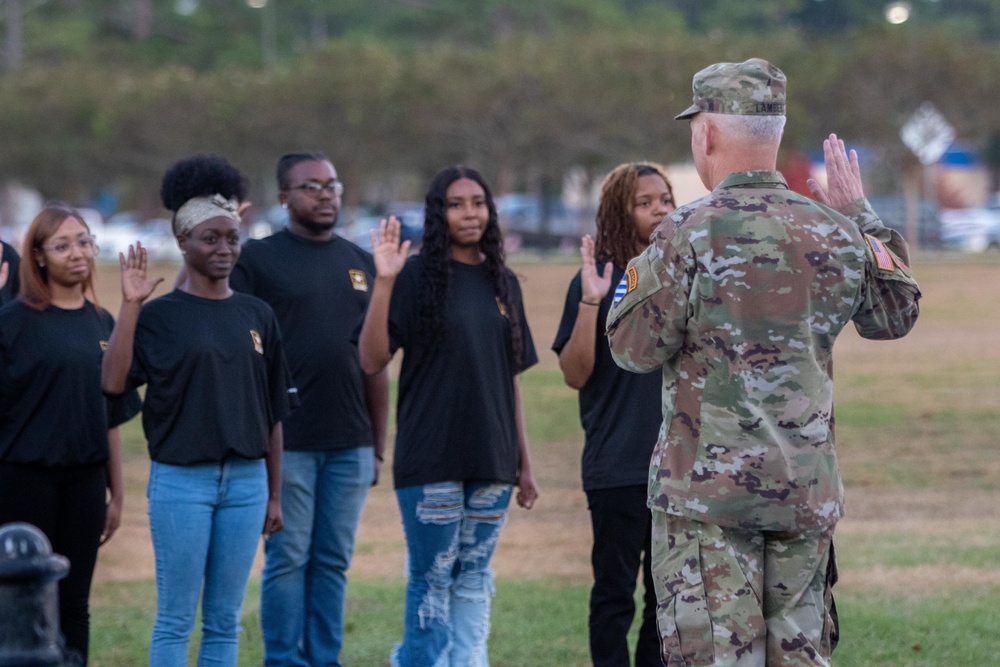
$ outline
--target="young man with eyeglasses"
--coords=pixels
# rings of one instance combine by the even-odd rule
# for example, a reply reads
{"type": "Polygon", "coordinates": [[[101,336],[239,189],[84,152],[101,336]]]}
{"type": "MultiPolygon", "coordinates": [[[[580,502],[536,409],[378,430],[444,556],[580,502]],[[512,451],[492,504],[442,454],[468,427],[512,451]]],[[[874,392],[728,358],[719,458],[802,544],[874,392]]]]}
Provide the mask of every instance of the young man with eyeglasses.
{"type": "Polygon", "coordinates": [[[284,423],[285,441],[282,500],[284,529],[267,539],[261,589],[261,609],[266,665],[340,665],[347,570],[352,557],[359,518],[369,487],[377,481],[384,449],[388,402],[388,371],[369,376],[362,372],[351,334],[366,309],[375,274],[372,255],[335,233],[343,187],[330,160],[320,152],[285,154],[276,165],[280,202],[288,210],[288,227],[267,238],[247,242],[230,280],[233,287],[269,302],[279,321],[289,366],[299,393],[300,405],[284,423]]]}

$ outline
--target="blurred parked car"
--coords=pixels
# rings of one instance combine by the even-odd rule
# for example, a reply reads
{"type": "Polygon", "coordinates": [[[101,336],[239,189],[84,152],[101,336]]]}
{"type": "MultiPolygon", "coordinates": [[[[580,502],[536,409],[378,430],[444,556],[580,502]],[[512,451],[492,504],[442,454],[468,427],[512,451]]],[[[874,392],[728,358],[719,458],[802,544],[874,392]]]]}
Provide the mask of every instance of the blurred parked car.
{"type": "Polygon", "coordinates": [[[360,215],[341,228],[340,233],[346,238],[367,251],[371,252],[372,248],[370,232],[378,229],[382,219],[394,216],[400,220],[401,226],[401,241],[411,241],[411,251],[416,250],[421,242],[423,234],[424,211],[422,204],[407,202],[396,202],[388,206],[384,214],[380,215],[360,215]]]}
{"type": "Polygon", "coordinates": [[[542,198],[533,194],[511,193],[495,198],[500,224],[506,235],[518,235],[524,247],[553,247],[567,244],[576,247],[582,234],[595,232],[595,221],[596,211],[566,207],[559,197],[542,198]]]}
{"type": "Polygon", "coordinates": [[[1000,251],[1000,201],[989,206],[980,208],[946,209],[941,212],[942,230],[942,244],[947,248],[969,252],[1000,251]]]}
{"type": "Polygon", "coordinates": [[[129,246],[139,241],[147,250],[150,261],[181,262],[181,253],[172,231],[171,222],[166,219],[156,219],[140,222],[134,213],[124,212],[115,215],[108,219],[99,230],[94,230],[100,248],[99,259],[106,262],[117,263],[119,253],[126,253],[129,246]]]}

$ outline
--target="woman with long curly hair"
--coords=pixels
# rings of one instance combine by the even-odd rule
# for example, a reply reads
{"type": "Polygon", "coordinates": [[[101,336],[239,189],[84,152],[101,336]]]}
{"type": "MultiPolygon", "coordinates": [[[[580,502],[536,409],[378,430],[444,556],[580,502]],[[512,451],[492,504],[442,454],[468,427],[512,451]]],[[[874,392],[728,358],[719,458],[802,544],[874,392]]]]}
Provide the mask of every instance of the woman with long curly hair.
{"type": "Polygon", "coordinates": [[[147,385],[143,409],[143,424],[151,459],[148,489],[150,527],[156,563],[157,611],[149,653],[150,667],[183,667],[188,663],[188,643],[201,597],[203,629],[197,665],[237,665],[241,607],[259,539],[282,528],[280,465],[283,441],[280,421],[289,413],[290,376],[284,358],[277,321],[269,305],[255,297],[231,290],[228,278],[240,254],[238,206],[246,194],[243,176],[220,156],[197,156],[177,162],[165,173],[160,191],[164,206],[173,212],[173,229],[184,258],[186,273],[175,290],[144,305],[159,281],[146,277],[146,250],[138,244],[120,257],[123,300],[119,319],[103,361],[103,386],[112,395],[126,388],[147,385]]]}
{"type": "Polygon", "coordinates": [[[475,170],[458,165],[441,171],[433,180],[426,195],[424,232],[420,255],[407,259],[409,241],[401,244],[398,220],[383,221],[377,234],[371,233],[377,277],[358,343],[362,368],[371,375],[386,367],[397,349],[404,349],[400,379],[393,475],[407,544],[408,570],[403,640],[390,658],[396,667],[443,665],[488,665],[487,644],[493,577],[490,562],[516,484],[518,505],[530,510],[538,495],[529,458],[516,375],[537,361],[516,277],[506,265],[495,205],[488,185],[475,170]]]}
{"type": "Polygon", "coordinates": [[[656,600],[650,561],[651,519],[646,503],[646,482],[649,462],[661,422],[660,378],[657,374],[638,375],[621,370],[612,359],[603,328],[612,302],[611,285],[619,284],[629,260],[647,247],[653,230],[675,206],[671,186],[662,166],[652,163],[626,163],[615,168],[604,180],[597,216],[597,241],[586,235],[581,244],[582,267],[570,284],[560,325],[552,348],[559,356],[559,363],[567,385],[579,390],[579,409],[585,437],[581,469],[593,527],[592,564],[594,579],[590,600],[589,631],[591,656],[595,667],[626,665],[630,663],[626,637],[635,614],[634,592],[641,565],[644,585],[644,606],[634,662],[637,667],[660,666],[660,648],[656,624],[656,600]]]}
{"type": "Polygon", "coordinates": [[[59,582],[59,617],[67,648],[86,665],[89,640],[89,594],[99,546],[112,537],[120,522],[123,504],[119,425],[138,413],[140,401],[135,391],[110,401],[101,391],[100,359],[113,328],[113,317],[96,303],[94,280],[97,245],[86,222],[76,210],[62,205],[47,205],[35,218],[24,235],[24,260],[20,265],[20,296],[0,310],[0,524],[18,520],[34,524],[46,534],[55,552],[66,556],[70,562],[70,573],[59,582]]]}

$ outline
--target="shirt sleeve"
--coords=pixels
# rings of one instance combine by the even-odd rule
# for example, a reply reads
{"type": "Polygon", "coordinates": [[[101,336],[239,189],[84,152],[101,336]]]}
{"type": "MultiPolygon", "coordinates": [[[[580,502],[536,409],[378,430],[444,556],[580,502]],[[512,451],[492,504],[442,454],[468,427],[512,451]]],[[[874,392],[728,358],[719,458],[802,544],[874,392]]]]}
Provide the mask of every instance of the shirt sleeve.
{"type": "Polygon", "coordinates": [[[109,428],[115,428],[125,423],[141,411],[142,405],[142,401],[138,393],[134,388],[120,395],[106,396],[108,415],[108,424],[109,428]]]}
{"type": "Polygon", "coordinates": [[[562,316],[556,336],[551,349],[559,355],[571,337],[578,314],[579,303],[582,297],[581,274],[579,270],[572,280],[568,288],[562,316]]]}
{"type": "Polygon", "coordinates": [[[695,272],[695,261],[693,255],[681,252],[675,247],[682,234],[679,230],[672,241],[654,234],[654,242],[641,254],[630,262],[621,281],[617,287],[607,321],[607,334],[612,355],[616,363],[625,370],[642,373],[658,369],[679,351],[683,342],[689,307],[689,298],[695,272]]]}
{"type": "Polygon", "coordinates": [[[390,342],[390,350],[393,354],[399,349],[409,347],[415,337],[418,320],[417,314],[419,294],[417,275],[418,271],[418,264],[412,259],[407,262],[394,284],[389,307],[388,320],[388,330],[390,342]]]}
{"type": "Polygon", "coordinates": [[[900,234],[884,225],[866,199],[860,199],[839,212],[856,223],[865,237],[865,272],[859,306],[852,319],[859,334],[866,339],[889,340],[899,338],[907,334],[913,327],[919,314],[919,299],[921,295],[918,285],[909,267],[909,256],[907,244],[900,234]]]}
{"type": "Polygon", "coordinates": [[[291,376],[284,353],[280,329],[273,313],[268,307],[266,315],[268,319],[268,325],[266,329],[269,333],[266,340],[272,341],[266,348],[268,372],[268,397],[270,404],[271,426],[284,419],[299,405],[298,393],[291,376]]]}
{"type": "Polygon", "coordinates": [[[133,354],[132,363],[126,381],[125,393],[132,391],[145,384],[149,381],[148,367],[148,355],[150,343],[154,338],[155,325],[150,325],[150,317],[147,309],[148,304],[141,309],[137,324],[133,344],[133,354]]]}
{"type": "Polygon", "coordinates": [[[524,307],[523,298],[519,283],[515,275],[511,272],[511,281],[515,292],[521,335],[521,358],[517,360],[516,369],[516,373],[521,373],[537,363],[538,359],[531,332],[528,323],[524,307]]]}

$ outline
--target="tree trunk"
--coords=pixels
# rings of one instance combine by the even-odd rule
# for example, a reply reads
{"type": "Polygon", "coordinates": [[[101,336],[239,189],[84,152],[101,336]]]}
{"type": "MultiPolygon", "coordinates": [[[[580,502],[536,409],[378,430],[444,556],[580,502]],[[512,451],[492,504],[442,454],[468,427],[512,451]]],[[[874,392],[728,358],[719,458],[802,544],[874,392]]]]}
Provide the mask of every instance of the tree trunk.
{"type": "Polygon", "coordinates": [[[132,25],[133,37],[138,41],[143,41],[152,35],[154,20],[154,13],[153,0],[134,0],[133,9],[133,27],[132,25]]]}
{"type": "Polygon", "coordinates": [[[6,27],[5,43],[3,55],[3,63],[5,71],[12,71],[19,68],[23,59],[23,11],[22,0],[6,0],[6,15],[5,19],[6,27]]]}

